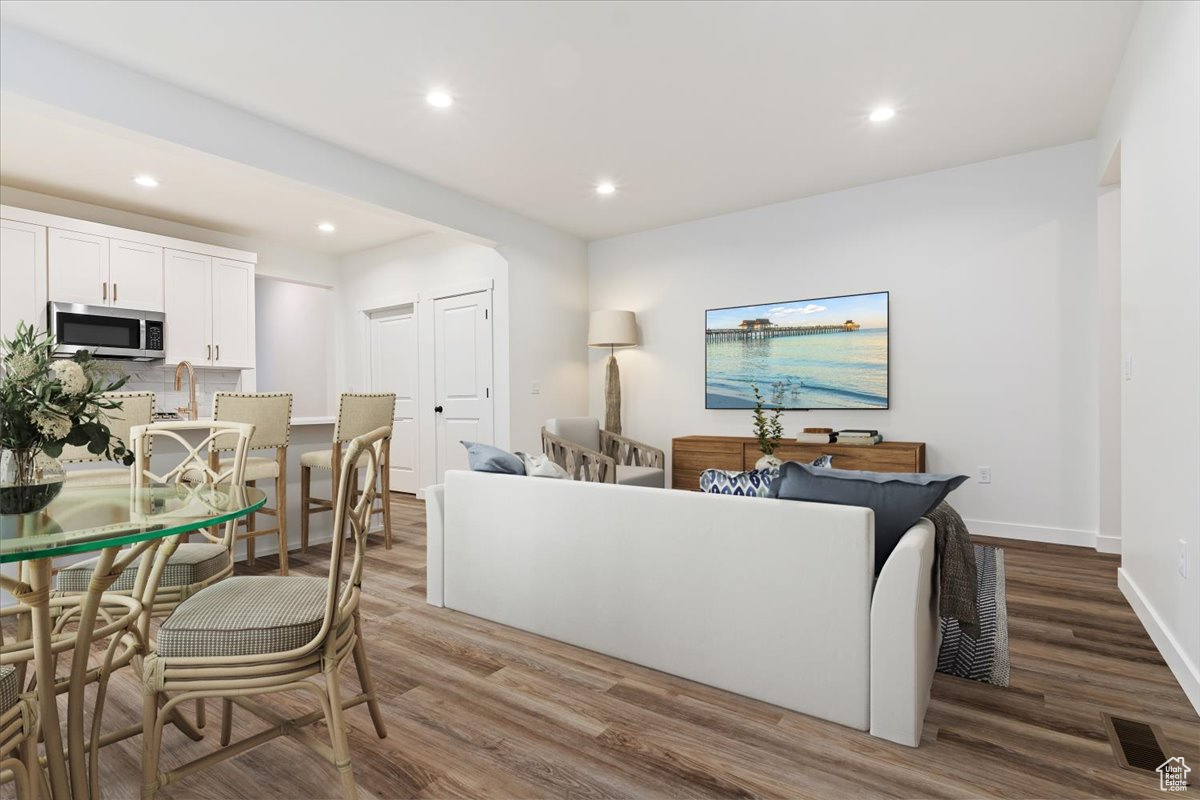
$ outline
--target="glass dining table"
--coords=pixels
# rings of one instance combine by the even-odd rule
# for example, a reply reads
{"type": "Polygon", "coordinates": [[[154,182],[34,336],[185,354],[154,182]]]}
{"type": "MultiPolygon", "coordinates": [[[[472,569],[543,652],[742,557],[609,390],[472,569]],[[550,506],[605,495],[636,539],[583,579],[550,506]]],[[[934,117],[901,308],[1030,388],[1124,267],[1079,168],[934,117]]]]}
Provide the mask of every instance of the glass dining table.
{"type": "MultiPolygon", "coordinates": [[[[97,798],[99,794],[99,747],[140,732],[140,723],[115,732],[102,732],[100,724],[108,676],[129,663],[139,664],[150,643],[150,618],[158,581],[167,560],[186,534],[232,521],[255,512],[264,505],[265,493],[257,488],[182,484],[138,486],[74,487],[68,484],[45,510],[27,515],[0,515],[0,586],[18,601],[1,609],[5,619],[15,617],[16,638],[0,637],[0,662],[17,665],[24,686],[36,686],[46,777],[54,800],[97,798]],[[96,562],[86,591],[75,595],[51,591],[52,560],[77,554],[94,554],[96,562]],[[106,591],[126,568],[137,571],[132,591],[117,593],[106,591]],[[100,684],[90,726],[84,726],[85,688],[92,683],[100,684]],[[65,681],[56,676],[57,661],[63,652],[71,653],[70,674],[65,681]],[[57,695],[68,694],[66,736],[58,713],[57,695]],[[32,685],[24,673],[29,663],[34,668],[32,685]],[[93,646],[104,651],[96,665],[93,646]]],[[[195,737],[199,735],[181,715],[175,723],[195,737]]]]}

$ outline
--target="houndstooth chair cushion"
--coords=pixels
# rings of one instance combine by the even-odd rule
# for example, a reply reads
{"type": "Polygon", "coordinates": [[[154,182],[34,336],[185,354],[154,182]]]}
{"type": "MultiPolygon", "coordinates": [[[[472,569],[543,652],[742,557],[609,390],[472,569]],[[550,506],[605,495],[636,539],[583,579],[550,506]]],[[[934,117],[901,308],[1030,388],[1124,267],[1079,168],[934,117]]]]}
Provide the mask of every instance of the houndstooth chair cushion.
{"type": "Polygon", "coordinates": [[[310,643],[320,631],[326,610],[327,580],[315,577],[242,576],[232,577],[207,587],[180,604],[159,629],[157,651],[161,657],[207,657],[255,655],[289,651],[310,643]]]}
{"type": "MultiPolygon", "coordinates": [[[[186,543],[180,545],[167,561],[159,587],[184,586],[199,583],[220,573],[228,564],[228,552],[223,545],[214,543],[186,543]]],[[[98,559],[89,559],[63,568],[57,575],[57,590],[65,592],[86,592],[98,559]]],[[[128,591],[134,588],[139,560],[139,556],[110,587],[110,591],[128,591]]]]}
{"type": "Polygon", "coordinates": [[[17,704],[20,692],[16,667],[12,664],[0,666],[0,713],[5,712],[17,704]]]}

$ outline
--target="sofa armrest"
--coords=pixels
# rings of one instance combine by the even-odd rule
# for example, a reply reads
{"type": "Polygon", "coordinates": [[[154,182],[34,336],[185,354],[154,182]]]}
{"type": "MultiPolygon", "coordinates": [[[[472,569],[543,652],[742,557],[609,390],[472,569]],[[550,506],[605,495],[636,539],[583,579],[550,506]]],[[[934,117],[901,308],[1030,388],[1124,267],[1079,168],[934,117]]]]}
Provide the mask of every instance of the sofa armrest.
{"type": "Polygon", "coordinates": [[[572,480],[606,483],[616,483],[616,460],[600,452],[583,447],[571,441],[554,435],[542,427],[541,432],[543,451],[550,459],[566,470],[572,480]]]}
{"type": "Polygon", "coordinates": [[[933,524],[928,519],[922,519],[906,532],[884,565],[876,582],[871,604],[870,693],[870,731],[872,735],[913,747],[919,745],[936,664],[940,629],[937,616],[937,593],[934,581],[935,535],[933,524]]]}
{"type": "Polygon", "coordinates": [[[664,451],[642,442],[604,430],[600,430],[600,437],[601,450],[603,454],[613,459],[616,464],[657,468],[665,470],[665,455],[664,451]]]}
{"type": "Polygon", "coordinates": [[[426,579],[428,604],[440,607],[444,606],[444,559],[445,487],[443,483],[425,488],[425,502],[427,529],[427,564],[426,579]]]}

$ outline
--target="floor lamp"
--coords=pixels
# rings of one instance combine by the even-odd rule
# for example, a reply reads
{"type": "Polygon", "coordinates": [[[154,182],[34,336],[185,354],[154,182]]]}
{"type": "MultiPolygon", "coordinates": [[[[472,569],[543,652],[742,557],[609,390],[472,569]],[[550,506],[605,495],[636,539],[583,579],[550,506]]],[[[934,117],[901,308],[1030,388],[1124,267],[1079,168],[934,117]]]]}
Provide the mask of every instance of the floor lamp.
{"type": "Polygon", "coordinates": [[[615,355],[615,347],[637,346],[636,318],[633,311],[613,310],[591,311],[589,323],[588,345],[594,347],[607,347],[611,350],[606,365],[605,398],[605,420],[604,429],[617,434],[621,434],[621,395],[619,371],[615,355]]]}

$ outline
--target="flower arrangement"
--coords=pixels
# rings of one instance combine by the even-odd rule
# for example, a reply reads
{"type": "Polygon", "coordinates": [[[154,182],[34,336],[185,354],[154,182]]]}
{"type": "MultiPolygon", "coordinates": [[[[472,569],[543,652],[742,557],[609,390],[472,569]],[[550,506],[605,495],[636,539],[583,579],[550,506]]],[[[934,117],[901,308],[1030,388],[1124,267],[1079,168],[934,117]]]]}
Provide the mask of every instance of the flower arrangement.
{"type": "Polygon", "coordinates": [[[765,410],[766,402],[757,385],[751,385],[755,398],[755,405],[753,414],[754,422],[754,432],[759,444],[759,448],[765,457],[771,458],[781,442],[783,436],[782,413],[782,389],[779,385],[775,385],[775,408],[769,416],[765,410]]]}
{"type": "Polygon", "coordinates": [[[110,380],[89,352],[79,352],[71,359],[54,359],[56,344],[52,334],[38,331],[22,322],[12,339],[1,340],[3,374],[0,378],[0,446],[5,464],[0,484],[27,486],[39,483],[39,453],[56,460],[65,445],[84,446],[90,452],[126,464],[132,463],[133,457],[123,441],[112,435],[105,421],[105,413],[122,408],[120,403],[103,395],[124,386],[127,376],[110,380]]]}

